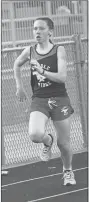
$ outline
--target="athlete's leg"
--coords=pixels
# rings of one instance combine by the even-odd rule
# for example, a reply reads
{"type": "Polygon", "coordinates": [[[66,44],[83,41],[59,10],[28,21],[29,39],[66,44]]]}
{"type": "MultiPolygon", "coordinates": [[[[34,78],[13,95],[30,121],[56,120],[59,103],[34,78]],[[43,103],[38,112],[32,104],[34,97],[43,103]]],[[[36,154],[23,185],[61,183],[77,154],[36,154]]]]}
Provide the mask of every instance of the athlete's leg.
{"type": "Polygon", "coordinates": [[[35,143],[43,143],[48,146],[50,145],[51,137],[47,134],[45,133],[45,129],[48,119],[48,117],[44,114],[43,113],[38,111],[33,111],[35,112],[31,112],[30,116],[29,125],[29,131],[30,139],[35,143]]]}
{"type": "Polygon", "coordinates": [[[57,135],[57,144],[61,152],[61,156],[63,163],[63,168],[66,170],[70,170],[72,167],[72,151],[70,143],[70,118],[67,118],[67,119],[60,121],[54,121],[54,123],[57,135]]]}
{"type": "Polygon", "coordinates": [[[72,169],[72,158],[73,156],[70,141],[70,124],[71,120],[70,116],[73,112],[73,108],[72,108],[68,97],[64,98],[56,98],[55,100],[56,106],[53,110],[51,114],[52,120],[53,120],[57,135],[57,144],[61,152],[61,156],[63,164],[64,180],[64,185],[71,184],[76,184],[76,182],[74,178],[74,175],[72,169]]]}
{"type": "Polygon", "coordinates": [[[75,177],[74,179],[74,174],[72,170],[72,160],[73,154],[72,156],[72,151],[70,143],[70,118],[67,118],[67,119],[60,121],[54,121],[55,129],[56,127],[57,137],[57,144],[61,152],[61,156],[63,164],[63,171],[64,185],[72,185],[76,184],[75,177]]]}
{"type": "Polygon", "coordinates": [[[42,152],[41,151],[40,156],[41,160],[45,161],[50,159],[51,153],[51,149],[53,141],[53,139],[51,135],[46,133],[45,132],[46,125],[49,117],[50,117],[48,105],[47,101],[49,100],[46,98],[37,98],[37,97],[33,99],[32,102],[30,110],[30,114],[29,127],[29,132],[31,140],[35,143],[43,143],[44,145],[42,152]]]}
{"type": "Polygon", "coordinates": [[[44,145],[43,149],[40,153],[40,156],[41,160],[46,161],[48,161],[51,157],[51,149],[53,141],[53,139],[51,135],[46,133],[45,134],[45,129],[48,119],[48,117],[44,114],[43,113],[38,111],[33,111],[35,112],[31,112],[30,116],[29,127],[29,132],[31,140],[35,143],[43,143],[44,145]]]}

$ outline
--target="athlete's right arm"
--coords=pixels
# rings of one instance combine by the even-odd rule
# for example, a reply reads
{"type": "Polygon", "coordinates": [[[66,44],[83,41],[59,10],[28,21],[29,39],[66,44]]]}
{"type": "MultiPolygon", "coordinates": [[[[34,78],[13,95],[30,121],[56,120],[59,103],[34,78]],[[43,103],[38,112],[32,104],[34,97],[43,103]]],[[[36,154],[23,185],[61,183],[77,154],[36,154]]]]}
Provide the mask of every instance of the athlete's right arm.
{"type": "Polygon", "coordinates": [[[21,74],[20,70],[23,64],[27,62],[30,58],[30,47],[27,47],[27,49],[26,47],[15,61],[14,66],[14,77],[16,81],[16,85],[18,89],[22,84],[21,78],[21,74]]]}
{"type": "Polygon", "coordinates": [[[14,66],[14,76],[16,83],[17,92],[16,95],[17,95],[19,100],[22,101],[25,99],[26,99],[26,98],[25,94],[23,90],[23,86],[21,78],[21,69],[22,65],[28,61],[29,59],[30,61],[30,47],[28,47],[24,49],[20,55],[15,61],[14,66]]]}

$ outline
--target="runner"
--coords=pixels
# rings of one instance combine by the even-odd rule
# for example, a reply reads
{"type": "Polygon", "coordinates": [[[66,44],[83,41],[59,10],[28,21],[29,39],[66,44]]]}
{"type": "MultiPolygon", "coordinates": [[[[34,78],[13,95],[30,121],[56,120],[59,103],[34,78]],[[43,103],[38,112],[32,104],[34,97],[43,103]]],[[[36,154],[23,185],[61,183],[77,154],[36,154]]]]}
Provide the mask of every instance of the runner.
{"type": "Polygon", "coordinates": [[[32,99],[29,121],[29,133],[31,141],[35,143],[43,143],[44,147],[39,157],[44,161],[48,161],[51,157],[51,150],[53,143],[53,138],[52,134],[45,134],[45,129],[47,122],[50,117],[53,121],[55,128],[57,136],[57,144],[61,152],[61,157],[63,164],[63,171],[64,185],[75,184],[76,183],[72,169],[72,156],[73,156],[70,143],[70,116],[74,111],[70,103],[70,99],[69,98],[65,87],[65,83],[67,75],[66,59],[66,55],[65,50],[63,46],[56,45],[52,43],[51,39],[54,29],[54,25],[53,21],[49,18],[45,17],[46,18],[37,18],[34,23],[33,31],[36,42],[34,46],[27,47],[16,60],[14,64],[14,75],[16,82],[17,91],[16,94],[20,102],[26,100],[26,94],[22,83],[20,71],[22,65],[29,60],[31,65],[31,84],[33,92],[32,99]]]}

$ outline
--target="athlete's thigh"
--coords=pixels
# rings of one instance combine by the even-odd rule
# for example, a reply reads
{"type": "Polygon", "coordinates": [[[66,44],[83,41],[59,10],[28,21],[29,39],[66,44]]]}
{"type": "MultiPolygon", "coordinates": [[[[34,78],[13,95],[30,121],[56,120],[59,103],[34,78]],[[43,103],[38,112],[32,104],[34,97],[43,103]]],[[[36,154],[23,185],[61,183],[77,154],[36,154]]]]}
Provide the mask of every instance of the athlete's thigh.
{"type": "Polygon", "coordinates": [[[56,130],[58,138],[60,138],[60,142],[63,143],[61,142],[69,141],[70,139],[70,122],[71,118],[70,118],[74,111],[71,105],[70,100],[68,96],[64,97],[59,97],[55,98],[55,102],[56,106],[54,108],[51,113],[51,117],[54,123],[56,130]]]}
{"type": "Polygon", "coordinates": [[[54,125],[56,130],[57,138],[59,138],[60,142],[60,144],[64,144],[70,141],[70,132],[71,118],[70,117],[63,120],[59,121],[54,121],[54,125]]]}
{"type": "MultiPolygon", "coordinates": [[[[54,100],[55,101],[55,105],[51,111],[51,117],[53,121],[61,121],[65,120],[71,116],[74,112],[74,110],[71,105],[70,100],[68,96],[64,97],[55,97],[54,100]]],[[[67,122],[66,120],[65,123],[67,122]]]]}
{"type": "Polygon", "coordinates": [[[39,111],[34,111],[30,113],[29,126],[29,132],[32,133],[42,133],[42,135],[45,131],[46,124],[48,120],[48,117],[46,115],[39,111]]]}
{"type": "Polygon", "coordinates": [[[44,130],[45,130],[45,126],[50,115],[49,114],[48,110],[47,99],[43,98],[39,98],[37,97],[33,99],[31,104],[30,113],[29,126],[29,130],[31,134],[34,133],[38,134],[37,133],[43,134],[44,130]]]}

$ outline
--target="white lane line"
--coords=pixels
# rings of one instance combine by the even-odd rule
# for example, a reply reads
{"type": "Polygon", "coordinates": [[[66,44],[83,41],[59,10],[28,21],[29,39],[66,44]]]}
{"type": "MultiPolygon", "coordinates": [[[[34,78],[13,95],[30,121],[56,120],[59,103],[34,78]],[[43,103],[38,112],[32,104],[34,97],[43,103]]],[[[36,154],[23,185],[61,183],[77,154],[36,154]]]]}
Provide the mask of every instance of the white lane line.
{"type": "MultiPolygon", "coordinates": [[[[3,187],[1,188],[11,186],[23,183],[32,181],[37,180],[43,179],[55,176],[62,175],[64,173],[57,173],[55,174],[49,175],[40,177],[34,178],[31,179],[31,178],[27,180],[20,181],[8,184],[0,186],[3,187]]],[[[88,168],[89,167],[86,167],[82,168],[73,170],[74,172],[84,170],[88,168]]]]}
{"type": "Polygon", "coordinates": [[[77,189],[79,190],[74,190],[72,191],[59,194],[47,197],[37,199],[29,201],[26,202],[36,202],[48,199],[57,197],[70,194],[73,193],[79,192],[82,191],[87,190],[89,187],[85,187],[87,188],[77,189]]]}

